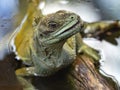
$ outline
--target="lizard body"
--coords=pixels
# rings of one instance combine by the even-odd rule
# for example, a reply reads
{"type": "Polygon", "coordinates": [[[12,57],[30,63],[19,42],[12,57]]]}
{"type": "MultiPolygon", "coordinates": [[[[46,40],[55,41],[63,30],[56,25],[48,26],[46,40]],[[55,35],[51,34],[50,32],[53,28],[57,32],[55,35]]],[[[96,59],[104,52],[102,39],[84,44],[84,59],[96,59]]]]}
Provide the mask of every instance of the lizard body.
{"type": "MultiPolygon", "coordinates": [[[[100,56],[97,51],[85,44],[83,41],[80,33],[85,31],[86,35],[89,34],[96,32],[102,33],[103,32],[107,30],[109,26],[115,26],[116,24],[119,26],[120,26],[118,21],[108,22],[103,22],[89,23],[82,21],[80,17],[77,14],[70,12],[62,10],[60,10],[55,13],[49,14],[39,19],[40,18],[35,19],[33,23],[34,23],[33,31],[32,32],[31,31],[32,35],[28,33],[24,36],[22,37],[26,39],[21,40],[20,45],[17,44],[16,49],[17,54],[23,61],[23,62],[27,63],[30,67],[26,67],[16,70],[16,74],[25,76],[27,75],[31,75],[48,76],[53,74],[62,68],[66,67],[67,66],[73,62],[76,57],[76,55],[80,54],[80,52],[82,52],[88,55],[94,59],[95,60],[99,60],[100,58],[100,56]],[[29,36],[29,38],[26,37],[29,36]],[[98,29],[99,27],[99,31],[98,29]]],[[[15,40],[15,44],[16,44],[19,37],[17,36],[22,32],[20,31],[16,36],[14,40],[15,40]]]]}
{"type": "MultiPolygon", "coordinates": [[[[16,71],[17,75],[20,71],[21,70],[25,70],[26,73],[23,74],[27,75],[33,75],[48,76],[65,67],[72,63],[78,53],[79,54],[80,52],[84,52],[86,53],[92,57],[97,60],[99,59],[99,55],[97,55],[97,52],[85,44],[84,44],[80,35],[78,32],[80,32],[83,28],[84,30],[84,24],[83,22],[77,14],[70,12],[62,10],[55,13],[50,14],[46,16],[45,16],[39,20],[38,20],[37,24],[36,22],[34,22],[34,26],[33,35],[25,41],[23,40],[21,44],[16,50],[18,54],[17,55],[25,62],[31,66],[32,67],[30,67],[19,69],[16,71]],[[26,54],[21,54],[19,51],[19,50],[23,50],[23,52],[26,54]],[[22,49],[20,48],[24,46],[24,45],[27,46],[26,48],[22,49]],[[87,48],[89,49],[82,49],[83,46],[87,48]]],[[[37,21],[36,19],[35,21],[37,21]]],[[[27,35],[29,35],[28,33],[27,35]]],[[[15,42],[17,42],[16,40],[15,42]]]]}

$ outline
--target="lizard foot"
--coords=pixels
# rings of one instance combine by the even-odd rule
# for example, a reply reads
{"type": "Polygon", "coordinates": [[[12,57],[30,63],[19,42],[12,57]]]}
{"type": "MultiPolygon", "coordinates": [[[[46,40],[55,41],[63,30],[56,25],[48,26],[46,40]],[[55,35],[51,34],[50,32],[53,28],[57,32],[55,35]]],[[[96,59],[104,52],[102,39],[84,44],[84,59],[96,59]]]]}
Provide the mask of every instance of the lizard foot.
{"type": "Polygon", "coordinates": [[[82,45],[80,49],[79,48],[78,53],[82,52],[88,55],[93,58],[93,59],[97,61],[100,60],[101,56],[99,55],[99,51],[96,50],[92,48],[87,45],[83,44],[85,45],[82,45]]]}
{"type": "Polygon", "coordinates": [[[17,69],[15,72],[17,76],[34,76],[35,72],[34,73],[35,69],[34,67],[22,67],[24,68],[17,69]]]}

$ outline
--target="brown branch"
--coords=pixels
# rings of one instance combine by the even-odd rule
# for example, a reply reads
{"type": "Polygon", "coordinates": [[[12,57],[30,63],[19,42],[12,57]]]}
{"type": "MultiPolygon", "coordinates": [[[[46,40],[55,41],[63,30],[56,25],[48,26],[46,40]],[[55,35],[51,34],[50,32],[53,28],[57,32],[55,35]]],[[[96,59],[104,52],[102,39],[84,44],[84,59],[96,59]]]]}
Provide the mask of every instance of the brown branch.
{"type": "Polygon", "coordinates": [[[117,86],[116,85],[112,80],[111,78],[107,78],[99,73],[98,68],[97,70],[94,64],[95,64],[95,63],[92,59],[84,55],[80,55],[82,56],[78,56],[74,63],[73,63],[71,71],[70,69],[70,74],[68,74],[68,75],[70,79],[73,84],[73,85],[76,89],[77,90],[117,90],[117,86]]]}

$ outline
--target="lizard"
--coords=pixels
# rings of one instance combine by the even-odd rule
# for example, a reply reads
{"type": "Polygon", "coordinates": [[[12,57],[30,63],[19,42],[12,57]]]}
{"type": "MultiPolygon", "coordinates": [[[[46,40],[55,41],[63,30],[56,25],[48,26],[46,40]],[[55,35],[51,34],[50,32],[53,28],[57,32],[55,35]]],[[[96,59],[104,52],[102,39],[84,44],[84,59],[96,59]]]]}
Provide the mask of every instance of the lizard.
{"type": "MultiPolygon", "coordinates": [[[[82,52],[90,56],[95,60],[99,60],[100,58],[100,56],[97,51],[90,47],[84,43],[81,36],[79,32],[83,30],[85,27],[83,20],[81,20],[80,16],[72,12],[67,11],[63,10],[61,10],[54,13],[46,15],[39,19],[40,18],[36,18],[33,23],[33,35],[26,40],[27,41],[22,40],[20,45],[16,47],[16,50],[17,54],[23,62],[24,62],[31,66],[30,67],[26,67],[16,70],[16,74],[19,75],[33,75],[44,76],[48,76],[53,74],[62,68],[63,68],[71,64],[74,60],[77,54],[79,54],[82,52]],[[26,46],[22,48],[22,45],[24,45],[26,46]],[[22,50],[22,52],[20,51],[18,50],[22,50]]],[[[16,35],[14,44],[16,45],[17,40],[17,35],[16,35]]]]}
{"type": "Polygon", "coordinates": [[[14,43],[16,47],[16,52],[20,59],[28,65],[31,67],[24,67],[17,70],[16,69],[16,74],[19,75],[27,76],[32,75],[45,76],[49,76],[53,74],[59,70],[69,65],[75,60],[76,56],[82,52],[88,55],[97,61],[100,59],[100,55],[99,55],[98,51],[85,44],[82,39],[81,33],[83,32],[87,35],[92,33],[95,34],[94,32],[102,33],[106,31],[107,31],[108,27],[115,27],[116,25],[120,26],[118,21],[107,22],[105,21],[90,23],[88,23],[82,20],[79,15],[75,14],[75,13],[63,10],[61,10],[56,12],[39,18],[40,17],[35,18],[35,19],[33,22],[33,29],[31,33],[26,33],[28,34],[24,37],[22,37],[22,41],[19,42],[19,44],[17,43],[19,39],[19,33],[14,37],[15,39],[14,43]],[[25,38],[28,37],[30,38],[25,38]]]}
{"type": "Polygon", "coordinates": [[[104,21],[98,22],[88,23],[82,20],[79,15],[75,14],[75,13],[63,10],[61,10],[54,13],[52,13],[42,17],[36,16],[32,23],[32,21],[33,15],[28,16],[28,20],[26,20],[23,24],[23,25],[18,32],[14,34],[14,44],[16,48],[15,52],[20,59],[26,64],[30,66],[28,67],[23,67],[16,70],[16,74],[18,79],[23,86],[25,90],[29,89],[34,90],[35,90],[35,87],[23,78],[20,76],[39,76],[44,77],[49,76],[54,74],[61,69],[73,63],[75,59],[78,54],[84,53],[88,55],[94,59],[96,61],[100,60],[100,56],[97,50],[94,49],[87,45],[83,42],[81,34],[84,33],[84,34],[89,36],[90,35],[96,36],[100,33],[102,33],[106,31],[112,27],[119,27],[120,25],[119,21],[115,21],[109,22],[104,21]],[[33,28],[31,29],[28,27],[27,29],[27,25],[32,25],[33,22],[33,28]]]}

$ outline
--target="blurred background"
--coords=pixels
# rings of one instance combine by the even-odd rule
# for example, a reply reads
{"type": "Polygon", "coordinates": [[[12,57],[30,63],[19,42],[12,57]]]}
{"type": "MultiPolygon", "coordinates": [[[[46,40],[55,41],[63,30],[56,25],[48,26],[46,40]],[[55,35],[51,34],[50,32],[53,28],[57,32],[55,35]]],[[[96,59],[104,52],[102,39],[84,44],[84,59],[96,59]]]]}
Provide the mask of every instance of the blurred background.
{"type": "MultiPolygon", "coordinates": [[[[54,12],[62,9],[71,11],[76,13],[80,15],[80,16],[84,21],[91,22],[103,20],[120,20],[120,1],[118,0],[40,0],[39,7],[40,11],[41,9],[42,14],[46,15],[46,14],[54,12]]],[[[20,24],[27,12],[27,8],[30,0],[0,0],[0,58],[1,62],[5,62],[3,60],[5,59],[6,55],[8,52],[8,43],[10,38],[12,34],[15,30],[20,24]]],[[[111,76],[112,76],[113,79],[120,84],[120,69],[119,71],[120,65],[120,38],[118,37],[113,39],[117,42],[117,44],[111,43],[105,40],[100,41],[96,39],[91,38],[87,39],[85,37],[84,41],[89,45],[98,50],[100,50],[101,56],[102,54],[102,58],[100,61],[101,65],[100,68],[100,72],[106,75],[111,76]]],[[[0,73],[2,69],[2,71],[5,71],[9,68],[0,68],[0,73]]],[[[2,64],[0,62],[1,67],[2,67],[2,64]]],[[[10,70],[7,72],[11,73],[10,70]]],[[[8,75],[5,72],[6,76],[8,75]]],[[[5,67],[5,65],[3,66],[4,67],[5,67]]],[[[7,65],[9,64],[5,64],[7,65]]],[[[8,81],[8,78],[7,79],[8,81]]]]}

